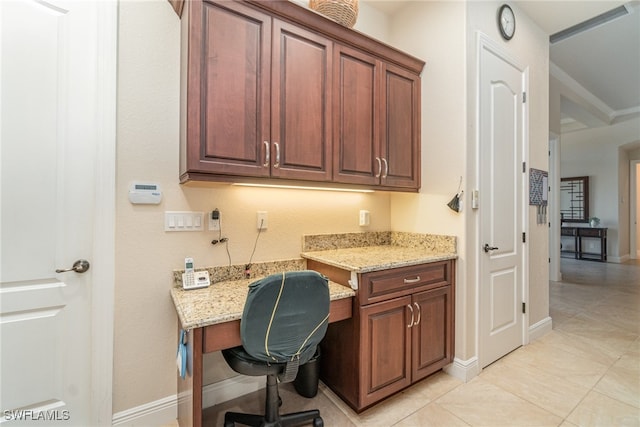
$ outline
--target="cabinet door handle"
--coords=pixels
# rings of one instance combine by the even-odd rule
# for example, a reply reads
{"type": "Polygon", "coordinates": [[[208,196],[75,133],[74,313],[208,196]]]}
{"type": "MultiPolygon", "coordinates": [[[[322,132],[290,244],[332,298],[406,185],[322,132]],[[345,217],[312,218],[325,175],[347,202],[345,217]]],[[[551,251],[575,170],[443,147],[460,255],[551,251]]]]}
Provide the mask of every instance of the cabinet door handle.
{"type": "Polygon", "coordinates": [[[274,145],[276,149],[276,157],[275,162],[273,166],[276,168],[279,168],[280,164],[280,147],[278,142],[274,142],[274,145]]]}
{"type": "Polygon", "coordinates": [[[402,281],[404,281],[404,284],[410,284],[418,282],[421,280],[420,276],[416,276],[416,277],[412,279],[408,279],[406,278],[402,281]]]}
{"type": "Polygon", "coordinates": [[[375,178],[380,178],[382,170],[382,163],[380,157],[377,157],[375,158],[378,164],[378,171],[376,175],[375,174],[375,178]]]}
{"type": "Polygon", "coordinates": [[[413,306],[412,308],[411,304],[407,304],[407,306],[411,312],[411,320],[407,327],[410,328],[413,326],[414,322],[414,315],[413,306]]]}
{"type": "Polygon", "coordinates": [[[419,304],[416,302],[414,302],[414,304],[417,310],[418,315],[417,320],[414,325],[416,326],[419,325],[421,318],[421,310],[419,304]]]}
{"type": "Polygon", "coordinates": [[[269,167],[270,161],[270,149],[268,140],[263,142],[264,146],[264,160],[263,167],[269,167]]]}
{"type": "Polygon", "coordinates": [[[389,168],[388,166],[388,162],[386,158],[382,158],[382,160],[384,163],[384,172],[382,176],[382,178],[387,178],[389,168]]]}

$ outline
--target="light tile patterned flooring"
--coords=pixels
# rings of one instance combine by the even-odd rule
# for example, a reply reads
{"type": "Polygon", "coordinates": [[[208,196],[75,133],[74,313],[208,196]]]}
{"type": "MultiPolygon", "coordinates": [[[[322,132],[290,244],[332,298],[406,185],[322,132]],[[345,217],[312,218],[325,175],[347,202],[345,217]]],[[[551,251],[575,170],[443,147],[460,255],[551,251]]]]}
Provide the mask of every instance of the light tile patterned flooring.
{"type": "MultiPolygon", "coordinates": [[[[562,259],[563,282],[550,282],[550,313],[553,320],[553,331],[528,345],[518,349],[483,370],[480,375],[466,383],[442,373],[437,373],[391,398],[360,414],[355,413],[324,385],[320,383],[320,392],[313,400],[299,397],[290,384],[281,385],[282,413],[312,408],[319,408],[326,426],[379,426],[383,427],[450,426],[640,426],[640,263],[636,261],[618,264],[562,259]]],[[[205,410],[205,426],[221,426],[225,410],[258,413],[262,412],[264,391],[259,391],[205,410]]]]}

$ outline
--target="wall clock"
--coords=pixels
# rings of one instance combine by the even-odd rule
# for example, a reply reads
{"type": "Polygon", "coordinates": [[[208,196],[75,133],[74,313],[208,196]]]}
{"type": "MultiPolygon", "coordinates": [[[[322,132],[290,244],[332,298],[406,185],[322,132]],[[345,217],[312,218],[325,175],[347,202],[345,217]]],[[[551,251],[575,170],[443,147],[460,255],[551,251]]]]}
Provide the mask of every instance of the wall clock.
{"type": "Polygon", "coordinates": [[[515,17],[514,13],[509,5],[505,4],[500,7],[498,14],[498,24],[502,37],[506,40],[511,40],[515,33],[515,25],[516,27],[515,17]]]}

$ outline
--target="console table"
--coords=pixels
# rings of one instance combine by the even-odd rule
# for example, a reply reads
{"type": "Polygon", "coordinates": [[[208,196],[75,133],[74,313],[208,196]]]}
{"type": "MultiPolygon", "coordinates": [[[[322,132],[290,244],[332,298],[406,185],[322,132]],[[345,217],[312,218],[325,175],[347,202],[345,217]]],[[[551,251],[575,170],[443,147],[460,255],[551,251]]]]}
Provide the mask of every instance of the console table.
{"type": "Polygon", "coordinates": [[[606,262],[607,260],[607,228],[574,227],[561,226],[561,236],[574,238],[574,250],[568,250],[562,249],[560,253],[573,255],[577,259],[592,260],[606,262]],[[585,238],[590,239],[598,239],[600,242],[600,248],[599,252],[593,252],[583,251],[583,244],[582,240],[585,238]]]}

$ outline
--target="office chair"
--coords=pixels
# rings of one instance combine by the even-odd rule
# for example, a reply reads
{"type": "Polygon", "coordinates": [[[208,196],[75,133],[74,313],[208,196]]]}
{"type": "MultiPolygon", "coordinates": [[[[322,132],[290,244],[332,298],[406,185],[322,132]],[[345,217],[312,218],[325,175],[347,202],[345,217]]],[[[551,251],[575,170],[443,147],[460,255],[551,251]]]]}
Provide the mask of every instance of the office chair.
{"type": "Polygon", "coordinates": [[[277,383],[294,381],[299,368],[314,356],[317,346],[324,336],[328,325],[330,299],[327,278],[314,271],[293,271],[269,276],[249,285],[249,291],[240,324],[242,345],[222,351],[224,358],[233,370],[244,375],[257,376],[267,375],[265,414],[259,415],[230,412],[225,413],[225,427],[234,427],[235,423],[253,426],[274,427],[296,425],[313,422],[313,427],[323,427],[323,422],[318,409],[282,415],[279,412],[280,400],[277,383]]]}

